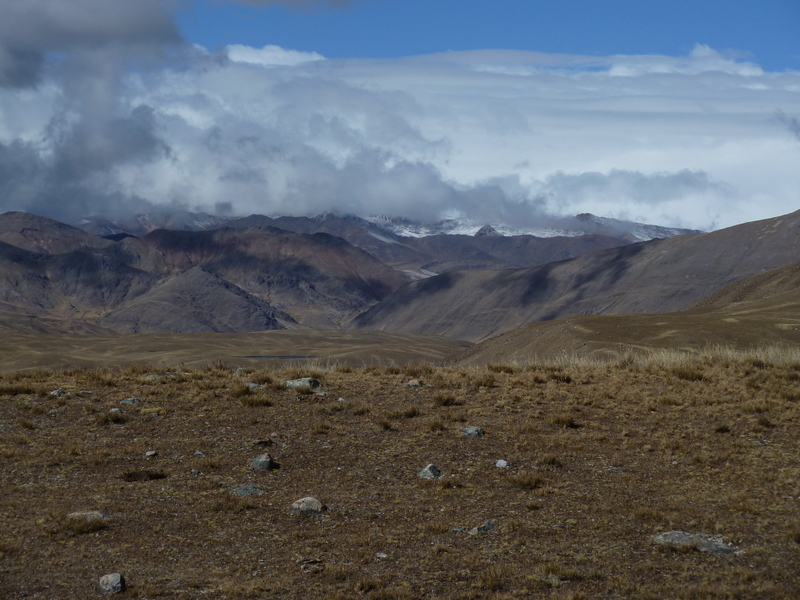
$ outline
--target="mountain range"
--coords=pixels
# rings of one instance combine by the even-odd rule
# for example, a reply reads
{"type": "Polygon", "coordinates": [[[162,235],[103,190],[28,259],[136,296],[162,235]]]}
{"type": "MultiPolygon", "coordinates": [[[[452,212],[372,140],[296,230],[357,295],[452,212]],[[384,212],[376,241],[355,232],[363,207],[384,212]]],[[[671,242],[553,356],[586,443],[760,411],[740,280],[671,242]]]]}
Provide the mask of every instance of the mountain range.
{"type": "Polygon", "coordinates": [[[541,339],[547,323],[617,314],[673,313],[686,310],[719,311],[738,302],[766,302],[797,287],[791,276],[779,285],[765,273],[800,261],[800,211],[788,215],[707,233],[681,231],[583,215],[572,220],[585,228],[547,237],[505,234],[490,224],[471,229],[451,224],[430,235],[406,235],[410,226],[406,220],[384,217],[368,219],[349,216],[221,218],[186,212],[181,218],[145,215],[127,222],[139,226],[126,229],[117,222],[85,219],[78,228],[33,214],[13,212],[0,215],[0,332],[155,333],[244,332],[302,328],[379,330],[415,334],[431,334],[471,341],[511,339],[512,331],[528,331],[527,337],[541,339]],[[151,228],[166,220],[178,229],[151,228]],[[766,297],[754,299],[754,289],[766,297]]]}

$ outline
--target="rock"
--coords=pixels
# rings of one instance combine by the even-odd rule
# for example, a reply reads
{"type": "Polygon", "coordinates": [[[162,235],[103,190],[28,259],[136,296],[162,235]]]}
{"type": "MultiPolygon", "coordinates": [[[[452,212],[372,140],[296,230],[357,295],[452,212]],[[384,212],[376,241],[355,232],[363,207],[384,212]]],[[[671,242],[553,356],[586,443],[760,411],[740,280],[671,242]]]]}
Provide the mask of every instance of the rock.
{"type": "Polygon", "coordinates": [[[319,500],[313,497],[306,497],[293,502],[291,508],[291,512],[295,514],[312,515],[318,515],[327,510],[327,506],[323,505],[319,500]]]}
{"type": "Polygon", "coordinates": [[[245,370],[241,367],[239,367],[235,370],[234,375],[237,377],[241,377],[244,373],[245,375],[245,370]]]}
{"type": "Polygon", "coordinates": [[[99,581],[101,590],[103,594],[110,594],[121,593],[126,590],[126,583],[124,577],[118,573],[114,573],[110,574],[107,574],[101,577],[99,581]]]}
{"type": "Polygon", "coordinates": [[[482,437],[485,435],[485,431],[482,428],[474,426],[465,426],[460,429],[462,434],[468,437],[482,437]]]}
{"type": "Polygon", "coordinates": [[[150,374],[152,375],[147,375],[145,378],[146,381],[158,381],[163,379],[163,376],[155,374],[150,374]]]}
{"type": "Polygon", "coordinates": [[[59,411],[56,409],[50,409],[48,412],[49,415],[54,416],[55,416],[59,415],[59,411]]]}
{"type": "Polygon", "coordinates": [[[253,390],[258,389],[262,387],[262,385],[255,383],[250,382],[250,383],[245,384],[247,385],[249,389],[253,390]]]}
{"type": "Polygon", "coordinates": [[[486,224],[477,231],[474,235],[474,237],[502,237],[502,235],[494,228],[490,225],[486,224]]]}
{"type": "Polygon", "coordinates": [[[50,392],[50,395],[59,398],[67,394],[66,390],[63,388],[59,388],[55,390],[50,392]]]}
{"type": "Polygon", "coordinates": [[[149,459],[154,457],[157,455],[157,451],[152,450],[145,452],[144,458],[149,459]]]}
{"type": "Polygon", "coordinates": [[[203,475],[205,474],[200,471],[195,469],[192,469],[190,473],[191,473],[191,476],[196,477],[198,477],[203,475]]]}
{"type": "Polygon", "coordinates": [[[193,456],[200,458],[204,458],[205,457],[204,453],[198,450],[197,450],[193,452],[193,456]]]}
{"type": "Polygon", "coordinates": [[[424,386],[424,383],[419,379],[413,379],[409,381],[408,381],[406,385],[409,388],[419,388],[424,386]]]}
{"type": "Polygon", "coordinates": [[[483,534],[488,533],[496,529],[496,525],[492,521],[488,520],[481,525],[472,529],[468,532],[470,536],[471,535],[483,534]]]}
{"type": "Polygon", "coordinates": [[[269,470],[276,470],[280,468],[280,464],[275,461],[267,452],[258,456],[250,462],[251,466],[256,469],[269,470]]]}
{"type": "Polygon", "coordinates": [[[710,536],[674,530],[656,535],[653,539],[654,544],[676,549],[696,550],[702,552],[718,555],[740,553],[740,550],[728,543],[724,542],[722,536],[710,536]]]}
{"type": "Polygon", "coordinates": [[[131,397],[125,399],[121,401],[122,404],[129,405],[137,405],[141,402],[139,398],[131,397]]]}
{"type": "Polygon", "coordinates": [[[319,388],[322,384],[316,379],[311,377],[307,377],[283,382],[284,387],[288,389],[306,387],[313,389],[319,388]]]}
{"type": "Polygon", "coordinates": [[[388,554],[381,552],[376,552],[375,557],[378,559],[386,559],[389,557],[388,554]]]}
{"type": "Polygon", "coordinates": [[[264,494],[267,492],[263,488],[247,485],[249,486],[242,486],[231,489],[231,493],[235,495],[243,497],[250,496],[259,496],[264,494]]]}
{"type": "Polygon", "coordinates": [[[119,420],[123,418],[123,414],[121,410],[118,408],[111,408],[108,412],[108,417],[112,420],[119,420]]]}
{"type": "Polygon", "coordinates": [[[74,512],[67,515],[67,520],[73,523],[94,523],[103,522],[109,518],[100,511],[87,511],[85,512],[74,512]]]}
{"type": "Polygon", "coordinates": [[[439,479],[442,474],[441,470],[434,464],[430,463],[419,473],[419,477],[431,480],[439,479]]]}
{"type": "Polygon", "coordinates": [[[498,468],[508,469],[509,468],[509,464],[506,460],[500,459],[494,465],[498,468]]]}

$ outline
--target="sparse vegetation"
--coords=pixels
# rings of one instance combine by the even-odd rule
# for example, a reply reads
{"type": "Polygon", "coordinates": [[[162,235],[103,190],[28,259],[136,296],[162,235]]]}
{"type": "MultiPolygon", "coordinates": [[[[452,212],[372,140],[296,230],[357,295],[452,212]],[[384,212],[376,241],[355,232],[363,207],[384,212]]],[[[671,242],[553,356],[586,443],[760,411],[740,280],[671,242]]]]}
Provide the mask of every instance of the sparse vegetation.
{"type": "Polygon", "coordinates": [[[72,597],[95,597],[97,577],[112,568],[129,576],[131,598],[445,598],[746,598],[799,598],[800,474],[796,425],[800,420],[800,358],[797,354],[692,356],[663,353],[605,360],[540,362],[531,367],[434,367],[427,364],[399,367],[261,370],[242,375],[223,365],[191,370],[152,383],[149,369],[37,371],[35,375],[0,374],[0,400],[0,570],[0,598],[54,597],[54,577],[72,597]],[[672,529],[719,535],[741,547],[745,554],[710,557],[691,547],[668,550],[652,545],[654,534],[672,529]],[[322,378],[327,396],[303,396],[278,384],[301,375],[322,378]],[[289,513],[291,502],[310,494],[329,506],[323,516],[301,519],[289,513]],[[65,521],[67,513],[97,509],[111,518],[87,525],[65,521]],[[248,462],[267,450],[282,466],[274,471],[254,471],[248,462]],[[418,471],[433,461],[446,474],[435,483],[419,479],[418,471]],[[468,438],[458,433],[462,423],[485,428],[484,438],[468,438]],[[261,486],[263,494],[239,498],[230,489],[244,485],[261,486]],[[496,530],[472,536],[466,532],[491,518],[496,530]],[[411,390],[404,385],[413,374],[426,380],[423,387],[411,390]],[[71,393],[60,398],[39,392],[63,387],[71,393]],[[117,406],[125,419],[112,424],[106,417],[117,406]],[[119,403],[128,396],[142,399],[138,406],[119,403]],[[494,466],[498,458],[509,459],[507,470],[494,466]],[[492,378],[491,388],[474,384],[492,378]]]}

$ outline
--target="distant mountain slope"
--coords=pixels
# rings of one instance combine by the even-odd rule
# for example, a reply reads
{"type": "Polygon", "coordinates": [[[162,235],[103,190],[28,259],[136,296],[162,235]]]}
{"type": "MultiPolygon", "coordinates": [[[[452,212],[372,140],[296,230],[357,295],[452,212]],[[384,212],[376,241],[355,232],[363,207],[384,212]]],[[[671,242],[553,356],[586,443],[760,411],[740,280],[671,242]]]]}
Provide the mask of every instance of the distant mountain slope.
{"type": "Polygon", "coordinates": [[[300,233],[313,233],[322,232],[342,238],[389,266],[421,276],[443,273],[451,270],[521,268],[542,265],[553,261],[564,260],[599,250],[631,244],[630,238],[624,236],[597,235],[535,237],[531,235],[506,236],[498,235],[467,235],[442,232],[427,236],[400,236],[367,220],[351,216],[324,215],[317,217],[285,217],[271,218],[257,215],[230,221],[230,227],[272,226],[300,233]]]}
{"type": "Polygon", "coordinates": [[[327,234],[298,234],[271,227],[225,228],[197,232],[156,230],[141,238],[127,237],[115,242],[97,237],[42,217],[12,213],[0,216],[0,234],[21,246],[0,241],[0,308],[9,316],[18,315],[21,326],[31,316],[45,317],[55,330],[68,331],[81,329],[68,321],[82,320],[121,332],[142,331],[246,331],[301,326],[336,328],[407,282],[409,278],[341,239],[327,234]]]}
{"type": "Polygon", "coordinates": [[[0,215],[0,241],[10,244],[28,251],[49,254],[59,254],[83,248],[105,248],[112,244],[111,241],[103,239],[79,229],[42,216],[21,212],[7,212],[0,215]]]}
{"type": "Polygon", "coordinates": [[[121,307],[106,314],[98,321],[99,325],[121,333],[154,333],[166,331],[176,333],[225,333],[281,329],[297,324],[288,315],[276,313],[269,304],[200,267],[195,267],[169,279],[121,307]]]}
{"type": "Polygon", "coordinates": [[[579,316],[534,324],[510,331],[477,344],[454,358],[454,362],[463,364],[524,363],[540,358],[564,355],[571,356],[601,356],[624,353],[633,350],[661,349],[702,350],[709,346],[731,347],[743,350],[768,345],[800,346],[800,261],[727,286],[686,310],[666,314],[579,316]]]}
{"type": "Polygon", "coordinates": [[[686,235],[592,253],[573,260],[527,269],[494,272],[480,271],[452,272],[409,284],[354,320],[350,327],[412,333],[423,332],[477,341],[530,323],[577,315],[623,313],[661,313],[682,309],[728,284],[779,266],[800,260],[800,215],[799,211],[785,216],[746,224],[706,234],[686,235]]]}

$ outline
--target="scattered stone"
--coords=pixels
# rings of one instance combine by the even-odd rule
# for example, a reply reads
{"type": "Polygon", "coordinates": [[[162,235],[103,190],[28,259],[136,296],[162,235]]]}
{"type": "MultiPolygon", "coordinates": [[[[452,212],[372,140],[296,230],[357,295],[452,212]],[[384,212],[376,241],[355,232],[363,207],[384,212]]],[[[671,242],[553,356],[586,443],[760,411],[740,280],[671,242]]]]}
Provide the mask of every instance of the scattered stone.
{"type": "Polygon", "coordinates": [[[200,458],[204,458],[205,457],[204,453],[198,450],[197,450],[193,452],[193,456],[200,458]]]}
{"type": "Polygon", "coordinates": [[[406,385],[409,388],[419,388],[424,386],[424,383],[419,379],[413,379],[409,381],[408,381],[406,385]]]}
{"type": "Polygon", "coordinates": [[[258,469],[271,471],[272,470],[276,470],[280,468],[280,464],[275,461],[267,452],[258,456],[249,463],[253,468],[258,469]]]}
{"type": "Polygon", "coordinates": [[[145,378],[146,381],[158,381],[163,379],[163,376],[155,374],[150,374],[152,375],[147,375],[145,378]]]}
{"type": "Polygon", "coordinates": [[[345,399],[341,397],[339,399],[338,397],[338,402],[345,402],[345,399]]]}
{"type": "Polygon", "coordinates": [[[137,405],[141,402],[139,398],[134,397],[130,397],[125,399],[121,401],[122,404],[129,405],[137,405]]]}
{"type": "Polygon", "coordinates": [[[151,450],[146,452],[145,452],[144,456],[147,460],[148,459],[155,457],[157,455],[157,451],[153,450],[151,450]]]}
{"type": "Polygon", "coordinates": [[[90,524],[103,522],[109,518],[100,511],[88,511],[84,512],[74,512],[67,515],[67,520],[73,523],[83,523],[90,524]]]}
{"type": "Polygon", "coordinates": [[[99,581],[101,590],[103,594],[110,594],[121,593],[126,590],[126,583],[124,577],[118,573],[114,573],[110,574],[107,574],[101,577],[99,581]]]}
{"type": "Polygon", "coordinates": [[[458,526],[460,527],[455,527],[451,529],[452,532],[457,533],[462,533],[466,531],[466,528],[464,527],[458,526]]]}
{"type": "Polygon", "coordinates": [[[695,550],[716,555],[739,553],[742,552],[729,543],[724,542],[722,536],[710,536],[674,530],[656,535],[653,539],[654,544],[681,550],[695,550]]]}
{"type": "Polygon", "coordinates": [[[485,435],[485,431],[481,428],[476,426],[464,426],[460,430],[462,434],[468,437],[482,437],[485,435]]]}
{"type": "Polygon", "coordinates": [[[50,392],[50,395],[55,397],[58,398],[62,397],[67,394],[67,391],[63,388],[59,388],[55,390],[50,392]]]}
{"type": "Polygon", "coordinates": [[[441,471],[436,465],[431,463],[426,466],[419,474],[419,477],[431,480],[439,479],[442,475],[441,471]]]}
{"type": "Polygon", "coordinates": [[[322,559],[309,557],[300,557],[295,560],[300,566],[300,570],[305,573],[318,573],[324,571],[324,565],[322,559]]]}
{"type": "Polygon", "coordinates": [[[321,387],[321,383],[316,379],[311,377],[307,377],[283,382],[284,387],[288,389],[307,387],[311,389],[315,389],[321,387]]]}
{"type": "Polygon", "coordinates": [[[252,447],[265,447],[274,445],[276,443],[271,439],[260,439],[258,440],[251,440],[246,442],[246,445],[252,447]]]}
{"type": "Polygon", "coordinates": [[[194,469],[191,470],[191,475],[194,477],[196,477],[204,475],[201,471],[194,469]]]}
{"type": "Polygon", "coordinates": [[[319,500],[313,497],[306,497],[293,502],[291,508],[291,512],[295,514],[312,515],[318,515],[327,510],[327,506],[322,504],[319,500]]]}
{"type": "Polygon", "coordinates": [[[259,496],[264,494],[267,492],[263,488],[247,485],[249,486],[242,486],[231,489],[231,493],[235,495],[243,497],[252,496],[259,496]]]}
{"type": "Polygon", "coordinates": [[[250,382],[245,385],[249,386],[247,387],[252,390],[261,388],[263,386],[262,385],[255,383],[250,382]]]}
{"type": "Polygon", "coordinates": [[[614,466],[607,466],[602,469],[601,472],[617,474],[620,474],[624,472],[618,467],[614,466]]]}
{"type": "Polygon", "coordinates": [[[508,469],[509,468],[509,464],[506,460],[500,459],[494,465],[498,468],[508,469]]]}
{"type": "Polygon", "coordinates": [[[107,414],[110,420],[115,421],[122,420],[124,416],[122,411],[118,408],[111,408],[107,414]]]}
{"type": "Polygon", "coordinates": [[[378,552],[374,555],[379,559],[386,559],[388,558],[388,554],[382,552],[378,552]]]}
{"type": "Polygon", "coordinates": [[[492,521],[488,520],[481,525],[474,528],[469,531],[469,535],[485,534],[490,532],[496,529],[496,525],[492,521]]]}
{"type": "Polygon", "coordinates": [[[59,413],[60,412],[56,409],[50,409],[48,412],[49,415],[53,416],[57,416],[59,413]]]}

